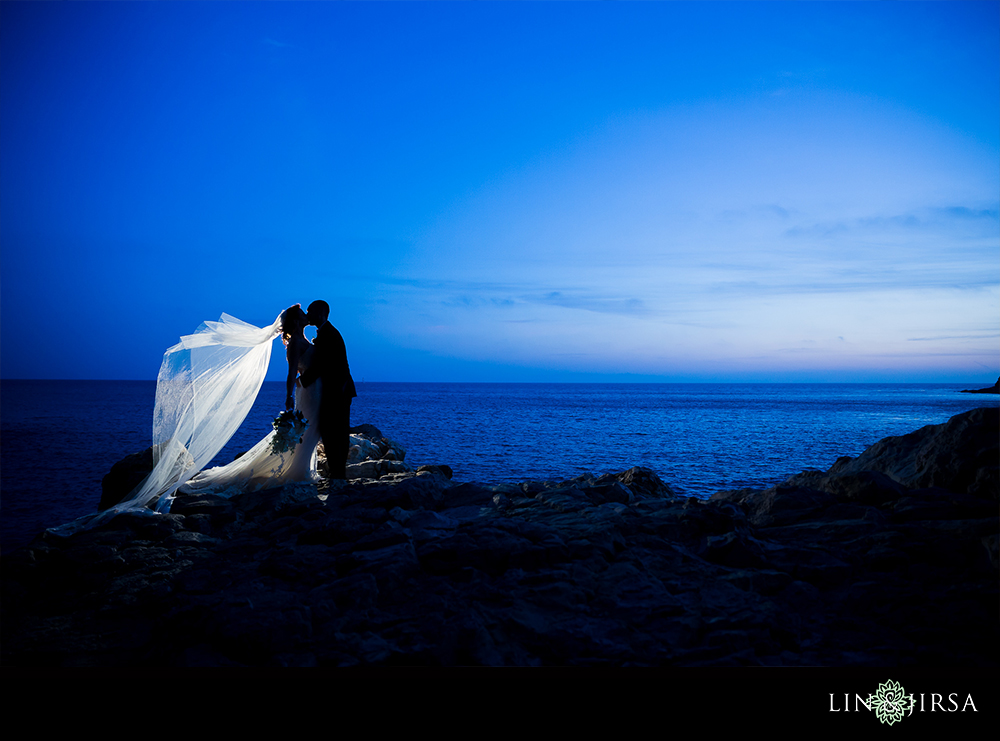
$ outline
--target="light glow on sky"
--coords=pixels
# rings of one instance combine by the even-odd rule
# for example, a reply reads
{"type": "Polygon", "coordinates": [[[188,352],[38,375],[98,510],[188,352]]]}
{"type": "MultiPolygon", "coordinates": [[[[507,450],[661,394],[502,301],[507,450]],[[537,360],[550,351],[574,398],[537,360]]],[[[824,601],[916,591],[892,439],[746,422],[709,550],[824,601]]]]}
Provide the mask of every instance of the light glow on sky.
{"type": "MultiPolygon", "coordinates": [[[[1000,3],[82,3],[0,3],[0,377],[154,379],[164,350],[204,321],[226,312],[257,325],[269,324],[288,304],[325,298],[346,341],[354,376],[369,381],[954,381],[990,385],[1000,368],[1000,3]]],[[[280,381],[284,371],[278,342],[268,378],[280,381]]]]}

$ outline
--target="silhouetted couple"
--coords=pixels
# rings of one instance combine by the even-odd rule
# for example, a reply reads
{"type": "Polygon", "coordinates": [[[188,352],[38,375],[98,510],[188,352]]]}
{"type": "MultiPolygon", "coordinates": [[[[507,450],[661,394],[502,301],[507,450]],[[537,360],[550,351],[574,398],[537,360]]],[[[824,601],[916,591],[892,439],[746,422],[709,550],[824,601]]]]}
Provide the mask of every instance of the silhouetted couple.
{"type": "Polygon", "coordinates": [[[297,382],[306,390],[318,381],[322,384],[319,405],[319,433],[323,442],[331,479],[346,479],[346,466],[350,445],[350,414],[352,399],[357,396],[355,385],[351,375],[344,341],[340,333],[329,321],[329,306],[325,301],[319,300],[310,304],[304,320],[305,324],[317,327],[317,334],[313,344],[312,358],[300,375],[297,382]]]}
{"type": "Polygon", "coordinates": [[[96,517],[70,524],[73,528],[88,527],[119,512],[136,510],[167,512],[177,493],[213,493],[224,496],[301,482],[317,483],[317,445],[322,438],[332,479],[345,479],[349,448],[350,406],[356,394],[341,333],[328,321],[329,307],[325,301],[314,301],[305,312],[298,303],[286,309],[272,325],[260,329],[224,313],[219,321],[205,321],[194,334],[182,336],[178,344],[166,350],[158,376],[153,423],[153,471],[125,500],[96,517]],[[229,465],[206,469],[239,428],[253,406],[267,372],[273,339],[281,335],[289,364],[285,410],[274,422],[275,429],[229,465]],[[306,340],[303,329],[311,324],[318,328],[314,344],[306,340]],[[309,422],[303,429],[301,417],[309,422]]]}
{"type": "MultiPolygon", "coordinates": [[[[298,303],[282,311],[267,342],[279,333],[286,348],[287,364],[285,413],[275,420],[275,430],[230,464],[201,471],[184,484],[181,490],[188,493],[209,492],[230,495],[240,491],[277,487],[287,483],[318,482],[320,478],[317,469],[317,445],[322,440],[326,454],[330,479],[346,480],[346,465],[350,444],[350,407],[356,392],[349,368],[344,341],[338,330],[328,321],[329,307],[325,301],[314,301],[305,312],[298,303]],[[305,336],[304,329],[311,325],[318,327],[316,339],[311,343],[305,336]]],[[[215,368],[215,356],[203,364],[209,367],[209,374],[218,373],[223,379],[260,372],[248,360],[241,360],[232,368],[215,368]]],[[[228,392],[222,403],[228,405],[233,394],[228,392]]],[[[197,395],[203,398],[208,394],[202,392],[197,395]]],[[[213,426],[210,420],[206,428],[213,426]]]]}

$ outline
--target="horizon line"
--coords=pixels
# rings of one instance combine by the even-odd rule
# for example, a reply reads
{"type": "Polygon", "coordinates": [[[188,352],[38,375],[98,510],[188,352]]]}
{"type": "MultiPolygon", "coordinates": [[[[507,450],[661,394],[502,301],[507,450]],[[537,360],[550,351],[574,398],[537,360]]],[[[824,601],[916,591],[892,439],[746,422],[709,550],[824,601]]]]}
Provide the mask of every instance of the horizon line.
{"type": "MultiPolygon", "coordinates": [[[[956,385],[966,383],[981,383],[981,381],[745,381],[680,381],[658,380],[608,381],[464,381],[444,380],[440,381],[378,380],[369,381],[356,379],[355,384],[405,384],[502,385],[739,385],[956,385]]],[[[0,384],[7,382],[89,382],[114,383],[157,383],[156,379],[61,378],[0,378],[0,384]]],[[[287,381],[265,379],[263,383],[283,384],[287,381]]]]}

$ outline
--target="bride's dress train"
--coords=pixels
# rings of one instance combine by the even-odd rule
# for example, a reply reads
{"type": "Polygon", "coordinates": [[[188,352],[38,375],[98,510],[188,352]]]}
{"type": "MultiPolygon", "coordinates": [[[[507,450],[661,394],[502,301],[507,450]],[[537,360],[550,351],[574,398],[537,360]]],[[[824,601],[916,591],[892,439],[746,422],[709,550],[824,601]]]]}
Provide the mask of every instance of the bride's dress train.
{"type": "Polygon", "coordinates": [[[296,387],[296,409],[301,411],[308,423],[301,440],[291,452],[275,453],[271,450],[276,433],[272,431],[248,451],[229,464],[204,470],[178,488],[180,494],[196,494],[208,492],[225,496],[231,496],[244,491],[251,491],[283,485],[287,483],[318,482],[320,478],[317,469],[317,446],[320,440],[318,419],[321,388],[321,381],[316,381],[308,388],[296,387]]]}

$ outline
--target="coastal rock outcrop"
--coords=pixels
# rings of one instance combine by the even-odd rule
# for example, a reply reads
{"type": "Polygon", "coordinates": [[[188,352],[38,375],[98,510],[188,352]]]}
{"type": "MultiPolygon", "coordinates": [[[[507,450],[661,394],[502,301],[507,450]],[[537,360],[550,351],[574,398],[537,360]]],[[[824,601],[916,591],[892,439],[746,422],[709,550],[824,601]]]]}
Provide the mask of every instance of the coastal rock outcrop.
{"type": "MultiPolygon", "coordinates": [[[[954,417],[944,424],[927,426],[906,435],[886,438],[871,446],[856,458],[841,457],[822,478],[835,480],[870,472],[881,473],[905,487],[919,489],[936,487],[958,494],[966,494],[996,501],[1000,490],[1000,457],[998,453],[998,436],[1000,432],[1000,407],[976,409],[954,417]]],[[[791,480],[807,482],[813,474],[803,474],[791,480]]]]}
{"type": "Polygon", "coordinates": [[[210,495],[178,497],[169,515],[122,515],[94,529],[64,539],[48,533],[2,560],[4,666],[648,665],[825,665],[998,667],[998,527],[996,489],[989,486],[999,450],[996,409],[968,413],[900,438],[886,438],[855,459],[841,459],[826,472],[808,471],[766,490],[721,491],[709,500],[680,497],[648,468],[565,480],[490,485],[452,481],[444,465],[315,487],[303,485],[253,492],[229,499],[210,495]]]}
{"type": "MultiPolygon", "coordinates": [[[[406,451],[396,442],[389,439],[374,425],[366,424],[351,429],[351,441],[346,472],[348,480],[365,479],[378,479],[391,474],[411,473],[413,469],[405,461],[406,451]]],[[[321,474],[325,476],[327,472],[325,465],[325,452],[322,456],[321,474]]]]}
{"type": "Polygon", "coordinates": [[[102,480],[102,494],[98,507],[99,511],[104,511],[122,501],[144,481],[154,467],[153,452],[153,446],[145,450],[128,456],[113,465],[110,471],[102,480]]]}
{"type": "Polygon", "coordinates": [[[984,394],[1000,394],[1000,379],[999,377],[994,386],[980,389],[970,390],[962,390],[961,393],[984,394]]]}

